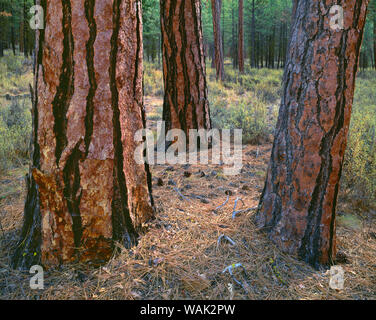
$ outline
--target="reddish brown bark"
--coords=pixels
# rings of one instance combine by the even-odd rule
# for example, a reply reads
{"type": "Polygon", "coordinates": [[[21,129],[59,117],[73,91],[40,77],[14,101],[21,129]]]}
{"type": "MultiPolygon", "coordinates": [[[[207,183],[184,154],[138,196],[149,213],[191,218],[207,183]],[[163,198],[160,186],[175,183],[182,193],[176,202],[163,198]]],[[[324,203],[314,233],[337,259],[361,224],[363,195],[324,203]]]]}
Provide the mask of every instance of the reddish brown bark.
{"type": "Polygon", "coordinates": [[[260,226],[268,231],[271,239],[284,251],[295,255],[315,266],[330,263],[334,260],[336,251],[335,226],[335,212],[340,179],[350,120],[358,62],[366,15],[368,0],[318,1],[300,0],[297,5],[292,30],[293,30],[284,78],[284,90],[269,169],[256,220],[260,226]],[[329,24],[330,18],[329,9],[336,4],[340,4],[344,10],[344,30],[332,30],[329,24]]]}
{"type": "Polygon", "coordinates": [[[239,26],[238,31],[239,29],[238,42],[239,40],[238,49],[238,58],[239,70],[242,74],[244,71],[244,9],[243,0],[239,0],[239,26]]]}
{"type": "Polygon", "coordinates": [[[45,29],[37,33],[37,61],[35,73],[35,98],[33,110],[33,164],[32,173],[29,177],[28,195],[25,207],[25,220],[20,243],[13,259],[14,266],[23,269],[40,260],[45,267],[77,260],[98,263],[106,261],[112,254],[115,240],[128,246],[135,242],[137,229],[152,217],[154,212],[151,194],[149,169],[143,165],[137,165],[133,157],[135,148],[134,133],[145,126],[142,95],[142,22],[141,1],[119,0],[96,1],[92,0],[58,1],[44,1],[40,3],[45,9],[45,29]]]}
{"type": "Polygon", "coordinates": [[[224,80],[224,71],[223,50],[223,46],[221,30],[221,25],[220,27],[221,19],[221,14],[222,0],[211,0],[212,9],[213,25],[214,40],[215,56],[216,80],[224,80]]]}
{"type": "Polygon", "coordinates": [[[187,134],[189,129],[209,129],[211,125],[207,93],[207,89],[201,18],[201,5],[199,0],[160,0],[163,55],[164,87],[165,91],[163,111],[163,119],[166,123],[166,131],[172,128],[184,130],[187,134]]]}

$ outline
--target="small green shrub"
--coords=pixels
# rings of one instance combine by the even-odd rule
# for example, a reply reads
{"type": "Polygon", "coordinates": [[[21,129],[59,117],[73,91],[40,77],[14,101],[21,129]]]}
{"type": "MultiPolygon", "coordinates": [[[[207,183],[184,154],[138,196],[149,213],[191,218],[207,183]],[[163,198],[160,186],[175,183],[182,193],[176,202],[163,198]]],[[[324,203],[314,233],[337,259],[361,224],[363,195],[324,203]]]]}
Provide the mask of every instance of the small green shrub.
{"type": "Polygon", "coordinates": [[[268,115],[269,109],[265,103],[257,99],[255,96],[247,96],[231,105],[226,105],[222,102],[211,102],[211,112],[213,127],[220,129],[243,129],[243,143],[260,144],[267,142],[270,142],[273,129],[275,124],[268,121],[268,115]]]}
{"type": "MultiPolygon", "coordinates": [[[[281,88],[282,70],[252,69],[247,69],[245,73],[241,74],[230,66],[225,66],[225,82],[208,81],[210,107],[213,125],[216,128],[235,129],[243,129],[243,143],[259,144],[271,141],[277,115],[277,111],[281,93],[281,88]]],[[[213,69],[207,67],[209,75],[214,73],[213,69]]]]}
{"type": "Polygon", "coordinates": [[[31,115],[29,111],[31,103],[26,100],[14,100],[7,106],[1,106],[0,111],[0,172],[3,172],[11,168],[26,164],[29,158],[29,147],[31,132],[31,115]]]}
{"type": "Polygon", "coordinates": [[[27,93],[29,92],[29,83],[33,83],[32,65],[32,61],[21,56],[11,54],[10,51],[6,51],[4,57],[0,58],[0,97],[7,94],[12,95],[17,95],[27,93]]]}
{"type": "Polygon", "coordinates": [[[157,65],[149,62],[145,62],[144,65],[144,95],[149,96],[156,96],[163,97],[164,93],[163,80],[163,72],[159,69],[157,65]]]}

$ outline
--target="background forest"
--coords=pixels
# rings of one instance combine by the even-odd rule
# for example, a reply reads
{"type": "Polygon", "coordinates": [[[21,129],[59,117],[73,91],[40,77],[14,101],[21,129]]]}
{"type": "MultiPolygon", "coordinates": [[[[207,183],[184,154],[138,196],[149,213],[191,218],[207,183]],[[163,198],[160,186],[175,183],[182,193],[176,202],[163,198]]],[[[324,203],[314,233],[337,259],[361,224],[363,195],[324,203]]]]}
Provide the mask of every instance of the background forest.
{"type": "MultiPolygon", "coordinates": [[[[252,177],[256,179],[253,187],[243,183],[249,177],[228,181],[215,167],[205,174],[212,176],[213,182],[207,187],[227,184],[225,192],[239,190],[244,193],[254,191],[255,205],[259,197],[264,179],[282,92],[281,84],[291,25],[292,0],[244,0],[244,71],[239,70],[239,0],[222,0],[221,25],[224,59],[224,78],[221,82],[216,79],[212,8],[210,0],[202,0],[202,16],[209,99],[213,126],[217,128],[243,128],[243,142],[247,144],[249,160],[255,161],[256,165],[251,165],[252,177]]],[[[332,293],[321,287],[327,279],[312,273],[307,279],[299,276],[307,273],[306,266],[292,264],[289,258],[277,256],[273,248],[267,256],[254,247],[255,253],[259,257],[249,269],[262,270],[261,275],[256,271],[259,281],[255,295],[259,298],[375,298],[375,279],[365,274],[375,266],[374,261],[364,260],[365,254],[349,249],[358,232],[368,227],[367,233],[373,240],[373,249],[376,236],[369,225],[376,216],[376,0],[371,0],[360,58],[349,138],[342,178],[338,222],[344,229],[338,230],[344,240],[342,249],[352,252],[354,261],[360,255],[361,264],[357,264],[353,275],[355,283],[347,293],[332,293]],[[280,288],[272,294],[268,293],[273,286],[280,288]],[[289,278],[294,271],[298,276],[289,278]],[[285,287],[289,281],[292,287],[285,287]]],[[[0,235],[1,247],[12,242],[20,222],[8,221],[7,214],[14,211],[21,220],[24,197],[23,178],[28,169],[31,125],[30,86],[33,82],[34,31],[30,29],[29,23],[32,0],[0,0],[0,235]],[[4,230],[8,228],[14,232],[5,237],[4,230]]],[[[68,268],[50,277],[62,288],[51,287],[44,297],[70,298],[71,287],[77,285],[76,281],[88,283],[87,291],[77,292],[79,299],[88,294],[94,298],[181,298],[226,298],[228,294],[227,282],[222,283],[222,278],[212,278],[203,271],[206,264],[217,264],[223,258],[212,256],[205,261],[206,243],[200,237],[202,230],[195,230],[196,234],[189,228],[190,233],[184,234],[174,243],[186,243],[193,239],[198,241],[196,251],[202,253],[202,257],[187,266],[179,265],[179,258],[151,256],[146,252],[160,240],[151,238],[145,240],[138,251],[123,254],[123,258],[128,260],[129,274],[114,262],[102,274],[99,270],[87,277],[87,271],[77,272],[68,268]],[[124,277],[137,280],[124,287],[117,286],[124,277]],[[146,287],[144,275],[148,274],[153,287],[146,287]],[[171,283],[181,280],[183,289],[178,288],[171,283]],[[157,267],[169,263],[168,267],[158,271],[157,267]]],[[[164,90],[163,81],[159,0],[143,0],[144,66],[144,93],[147,112],[148,126],[154,127],[157,120],[161,120],[164,90]]],[[[155,188],[170,185],[169,193],[179,178],[157,167],[153,172],[155,188]]],[[[235,240],[243,241],[245,230],[250,227],[243,218],[237,227],[227,227],[235,240]]],[[[248,250],[246,242],[242,242],[241,250],[226,256],[225,261],[231,264],[248,250]]],[[[23,297],[24,293],[9,289],[0,289],[0,297],[23,297]]],[[[167,227],[167,239],[178,223],[167,211],[166,215],[172,228],[167,227]]],[[[9,250],[1,250],[0,269],[6,266],[1,263],[9,257],[9,250]]],[[[182,189],[189,193],[194,181],[183,182],[182,189]]],[[[189,219],[201,225],[205,225],[205,218],[196,216],[189,219]]],[[[191,248],[182,246],[181,251],[189,258],[191,248]]],[[[164,190],[156,190],[156,198],[163,198],[164,190]]],[[[227,226],[230,222],[218,219],[217,224],[227,226]]],[[[244,297],[243,293],[231,293],[232,297],[244,297]]],[[[187,221],[183,221],[179,228],[188,228],[187,221]]],[[[361,247],[365,244],[359,240],[357,247],[361,247]]],[[[16,279],[18,275],[5,271],[16,279]]],[[[213,239],[217,239],[218,232],[214,232],[213,239]]],[[[167,226],[161,223],[161,229],[167,226]]],[[[184,173],[176,171],[176,175],[184,173]]]]}

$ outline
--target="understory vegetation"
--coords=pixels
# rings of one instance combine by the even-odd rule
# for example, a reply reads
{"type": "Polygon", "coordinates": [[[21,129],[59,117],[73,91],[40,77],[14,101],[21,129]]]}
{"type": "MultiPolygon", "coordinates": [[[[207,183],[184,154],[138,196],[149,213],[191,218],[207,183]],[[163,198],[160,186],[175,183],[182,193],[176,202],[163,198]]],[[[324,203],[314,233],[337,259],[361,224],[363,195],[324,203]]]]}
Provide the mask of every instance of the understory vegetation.
{"type": "Polygon", "coordinates": [[[342,183],[342,188],[357,198],[362,203],[368,205],[376,202],[376,89],[376,71],[366,70],[359,73],[356,86],[348,144],[346,153],[342,183]]]}
{"type": "Polygon", "coordinates": [[[29,144],[31,133],[31,115],[30,111],[31,105],[31,101],[29,93],[29,84],[31,84],[33,79],[31,61],[21,56],[14,56],[9,53],[4,57],[0,59],[0,174],[14,167],[19,167],[26,164],[29,158],[29,144]]]}

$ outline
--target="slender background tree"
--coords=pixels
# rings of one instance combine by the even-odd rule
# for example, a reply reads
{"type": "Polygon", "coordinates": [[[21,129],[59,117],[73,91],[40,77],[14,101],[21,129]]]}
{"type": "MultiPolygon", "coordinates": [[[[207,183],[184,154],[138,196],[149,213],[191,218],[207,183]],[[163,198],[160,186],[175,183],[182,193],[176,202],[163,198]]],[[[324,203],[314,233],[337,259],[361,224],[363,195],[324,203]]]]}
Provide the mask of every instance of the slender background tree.
{"type": "Polygon", "coordinates": [[[216,75],[216,80],[224,80],[224,64],[223,49],[223,45],[221,29],[221,18],[222,4],[222,0],[211,0],[212,9],[213,23],[214,45],[215,58],[212,60],[215,61],[216,75]]]}

